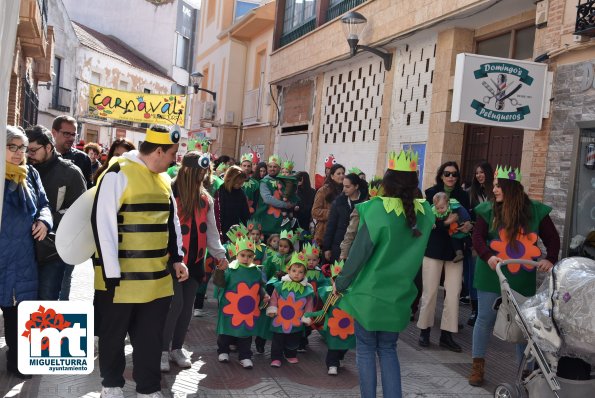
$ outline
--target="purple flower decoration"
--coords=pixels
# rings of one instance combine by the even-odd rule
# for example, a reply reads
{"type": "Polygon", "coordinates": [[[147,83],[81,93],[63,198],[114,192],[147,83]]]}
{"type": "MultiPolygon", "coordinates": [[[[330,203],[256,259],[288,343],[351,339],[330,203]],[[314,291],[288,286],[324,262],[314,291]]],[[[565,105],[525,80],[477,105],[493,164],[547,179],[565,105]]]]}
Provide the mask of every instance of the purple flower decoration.
{"type": "Polygon", "coordinates": [[[516,173],[514,171],[510,171],[508,174],[509,179],[512,180],[516,180],[516,173]]]}
{"type": "Polygon", "coordinates": [[[562,296],[564,302],[567,303],[571,298],[571,294],[570,296],[569,292],[566,292],[563,296],[563,298],[562,296]]]}

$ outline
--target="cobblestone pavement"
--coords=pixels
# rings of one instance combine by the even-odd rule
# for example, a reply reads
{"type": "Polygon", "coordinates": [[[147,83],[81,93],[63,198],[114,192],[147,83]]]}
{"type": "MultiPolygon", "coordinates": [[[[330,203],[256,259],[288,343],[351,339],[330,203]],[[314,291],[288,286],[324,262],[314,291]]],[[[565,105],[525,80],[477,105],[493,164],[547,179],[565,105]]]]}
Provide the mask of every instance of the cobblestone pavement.
{"type": "MultiPolygon", "coordinates": [[[[310,338],[309,352],[299,355],[300,363],[296,365],[285,363],[279,370],[269,367],[268,351],[269,343],[265,355],[254,355],[254,370],[243,370],[233,354],[230,364],[218,364],[216,350],[216,302],[210,298],[206,304],[208,315],[202,318],[193,318],[186,340],[186,349],[192,353],[192,369],[180,369],[172,364],[172,370],[161,379],[165,397],[245,397],[249,398],[296,397],[346,398],[359,397],[358,378],[354,352],[348,352],[338,377],[327,376],[324,361],[326,350],[320,337],[314,332],[310,338]]],[[[412,324],[401,335],[398,347],[402,373],[403,392],[405,397],[490,397],[496,384],[505,381],[512,381],[514,371],[510,366],[513,362],[513,347],[494,341],[495,347],[486,360],[488,368],[486,389],[469,386],[466,378],[471,362],[470,352],[471,328],[466,326],[457,337],[464,349],[463,353],[457,354],[441,349],[437,345],[439,331],[432,331],[432,347],[422,350],[417,346],[418,329],[412,324]]],[[[92,375],[35,376],[32,380],[22,382],[6,374],[4,357],[0,361],[0,394],[5,397],[99,397],[100,383],[97,360],[92,375]]],[[[91,300],[93,275],[90,261],[75,267],[71,300],[91,300]]],[[[132,347],[126,345],[127,359],[125,397],[135,397],[134,383],[132,379],[132,347]]],[[[469,309],[462,306],[461,319],[466,320],[469,309]]],[[[3,336],[0,345],[3,357],[6,350],[3,336]]]]}

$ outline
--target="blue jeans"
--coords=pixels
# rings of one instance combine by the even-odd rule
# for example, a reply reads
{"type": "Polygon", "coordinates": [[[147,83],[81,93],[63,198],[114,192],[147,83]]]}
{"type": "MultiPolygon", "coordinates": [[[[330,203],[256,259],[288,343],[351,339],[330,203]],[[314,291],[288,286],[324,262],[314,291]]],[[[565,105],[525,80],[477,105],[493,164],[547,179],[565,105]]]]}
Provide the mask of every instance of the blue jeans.
{"type": "Polygon", "coordinates": [[[38,268],[38,292],[39,300],[58,300],[65,271],[66,264],[60,259],[53,262],[41,265],[38,268]]]}
{"type": "Polygon", "coordinates": [[[401,383],[401,375],[399,362],[396,349],[399,333],[391,332],[371,332],[366,330],[355,320],[356,352],[356,360],[359,373],[361,398],[376,398],[376,392],[377,381],[376,370],[376,355],[378,355],[380,362],[383,398],[402,398],[401,383]]]}
{"type": "Polygon", "coordinates": [[[71,287],[72,274],[74,267],[73,265],[65,264],[65,269],[63,279],[61,282],[61,288],[59,298],[62,301],[68,301],[71,287]]]}
{"type": "MultiPolygon", "coordinates": [[[[478,290],[477,289],[478,303],[478,313],[475,325],[473,330],[472,351],[472,358],[485,358],[487,346],[495,324],[497,312],[493,309],[493,305],[496,299],[502,295],[500,293],[496,293],[478,290]]],[[[526,344],[516,344],[516,353],[517,365],[521,361],[526,344]]]]}

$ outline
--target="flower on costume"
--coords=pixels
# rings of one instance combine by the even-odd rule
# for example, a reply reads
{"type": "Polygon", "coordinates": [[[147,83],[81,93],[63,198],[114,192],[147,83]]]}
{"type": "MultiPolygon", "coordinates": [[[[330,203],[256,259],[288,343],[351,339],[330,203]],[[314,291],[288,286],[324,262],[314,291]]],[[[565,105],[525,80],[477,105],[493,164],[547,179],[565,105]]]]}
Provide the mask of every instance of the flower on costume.
{"type": "Polygon", "coordinates": [[[293,327],[299,327],[301,324],[301,319],[304,313],[304,308],[307,300],[303,298],[296,300],[294,292],[290,292],[286,299],[279,297],[278,302],[278,312],[272,323],[274,327],[282,327],[283,333],[290,333],[293,327]]]}
{"type": "Polygon", "coordinates": [[[334,275],[339,275],[341,272],[343,268],[341,265],[335,264],[336,265],[332,265],[331,274],[334,275]]]}
{"type": "MultiPolygon", "coordinates": [[[[490,242],[490,248],[496,252],[496,256],[503,260],[516,259],[520,259],[531,260],[540,256],[542,251],[536,246],[538,235],[535,233],[524,234],[522,230],[519,233],[514,244],[509,241],[503,228],[498,231],[499,239],[495,239],[490,242]]],[[[535,271],[534,267],[518,264],[508,264],[508,270],[513,274],[518,273],[522,268],[527,271],[535,271]]]]}
{"type": "Polygon", "coordinates": [[[237,328],[244,324],[247,328],[252,329],[255,323],[254,319],[260,315],[259,302],[259,294],[260,286],[257,282],[250,287],[244,282],[240,282],[237,286],[237,291],[229,291],[225,293],[225,298],[230,302],[223,309],[223,313],[232,316],[231,322],[232,326],[237,328]]]}
{"type": "Polygon", "coordinates": [[[411,161],[409,165],[410,170],[413,171],[417,171],[417,161],[415,160],[411,160],[411,161]]]}
{"type": "Polygon", "coordinates": [[[331,315],[328,320],[328,327],[330,335],[345,340],[350,336],[354,334],[354,321],[352,317],[344,311],[338,308],[334,308],[331,315]]]}
{"type": "MultiPolygon", "coordinates": [[[[281,210],[271,205],[269,205],[269,207],[267,211],[267,214],[273,215],[275,218],[279,218],[281,214],[281,210]]],[[[282,200],[282,196],[280,191],[278,190],[274,190],[276,191],[272,194],[275,199],[282,200]]]]}

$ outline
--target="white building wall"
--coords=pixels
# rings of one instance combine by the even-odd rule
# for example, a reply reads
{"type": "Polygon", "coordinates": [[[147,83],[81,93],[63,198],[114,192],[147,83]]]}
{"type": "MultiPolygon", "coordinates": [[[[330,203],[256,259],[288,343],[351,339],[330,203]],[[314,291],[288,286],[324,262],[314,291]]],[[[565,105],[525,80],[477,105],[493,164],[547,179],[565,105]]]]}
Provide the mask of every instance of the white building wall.
{"type": "Polygon", "coordinates": [[[316,170],[318,174],[324,175],[324,160],[329,154],[333,154],[338,162],[347,168],[358,167],[369,176],[375,175],[378,146],[380,135],[380,124],[382,112],[385,72],[381,60],[377,57],[365,57],[351,62],[324,75],[324,84],[321,102],[321,125],[316,170]]]}
{"type": "Polygon", "coordinates": [[[427,142],[429,122],[431,110],[431,102],[433,75],[435,66],[436,36],[424,38],[413,38],[406,43],[398,46],[396,56],[394,68],[390,73],[395,73],[392,97],[392,105],[387,146],[389,150],[399,151],[404,144],[423,143],[427,142]]]}

